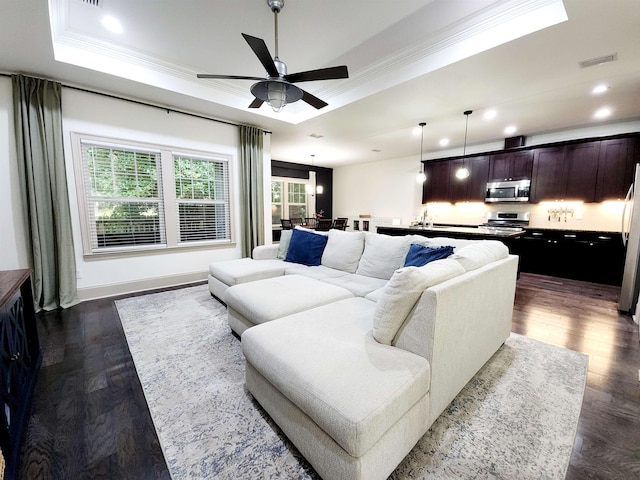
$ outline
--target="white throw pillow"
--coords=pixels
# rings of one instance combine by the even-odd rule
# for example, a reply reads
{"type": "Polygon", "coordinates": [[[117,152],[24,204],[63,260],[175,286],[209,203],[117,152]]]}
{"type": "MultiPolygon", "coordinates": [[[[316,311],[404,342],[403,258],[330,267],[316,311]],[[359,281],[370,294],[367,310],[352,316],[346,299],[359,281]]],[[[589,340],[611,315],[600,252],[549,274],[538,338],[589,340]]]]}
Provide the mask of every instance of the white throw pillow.
{"type": "Polygon", "coordinates": [[[389,345],[413,308],[425,289],[465,273],[464,268],[457,262],[447,258],[432,262],[422,267],[404,267],[397,270],[379,294],[374,312],[373,327],[373,336],[380,343],[389,345]]]}
{"type": "Polygon", "coordinates": [[[474,270],[497,260],[507,257],[509,253],[508,249],[502,242],[495,240],[484,240],[479,242],[457,249],[453,255],[449,258],[457,261],[468,271],[474,270]]]}
{"type": "Polygon", "coordinates": [[[354,273],[357,268],[364,249],[364,232],[349,232],[333,229],[328,232],[328,240],[323,253],[321,263],[324,266],[336,269],[350,273],[354,273]]]}
{"type": "Polygon", "coordinates": [[[403,266],[405,257],[409,248],[409,244],[406,237],[402,236],[390,236],[369,232],[365,232],[365,247],[356,272],[358,274],[376,278],[389,279],[393,276],[395,270],[403,266]]]}

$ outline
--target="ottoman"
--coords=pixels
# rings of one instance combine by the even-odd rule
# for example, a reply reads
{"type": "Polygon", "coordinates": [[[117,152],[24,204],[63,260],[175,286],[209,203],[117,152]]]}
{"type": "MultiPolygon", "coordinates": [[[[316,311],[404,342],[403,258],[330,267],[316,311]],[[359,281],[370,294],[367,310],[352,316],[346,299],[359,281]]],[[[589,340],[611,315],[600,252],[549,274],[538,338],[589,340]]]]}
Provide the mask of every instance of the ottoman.
{"type": "Polygon", "coordinates": [[[244,258],[211,263],[209,267],[208,283],[210,292],[221,301],[224,301],[224,295],[227,288],[234,285],[283,275],[286,268],[290,265],[279,259],[255,260],[251,258],[244,258]]]}
{"type": "Polygon", "coordinates": [[[287,275],[230,286],[226,291],[223,299],[227,306],[228,324],[234,332],[240,335],[249,327],[340,300],[353,297],[353,293],[344,288],[301,275],[287,275]]]}

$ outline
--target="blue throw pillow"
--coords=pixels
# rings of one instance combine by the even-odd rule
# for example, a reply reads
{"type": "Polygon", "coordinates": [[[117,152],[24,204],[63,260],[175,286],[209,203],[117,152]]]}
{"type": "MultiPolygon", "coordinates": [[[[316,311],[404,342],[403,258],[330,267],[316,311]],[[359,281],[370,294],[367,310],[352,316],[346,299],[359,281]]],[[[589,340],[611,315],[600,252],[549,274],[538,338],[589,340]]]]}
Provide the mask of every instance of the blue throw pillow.
{"type": "Polygon", "coordinates": [[[309,266],[315,266],[320,265],[322,255],[328,239],[328,236],[318,234],[303,230],[293,229],[288,249],[284,261],[303,264],[309,266]]]}
{"type": "Polygon", "coordinates": [[[406,256],[404,265],[405,267],[412,266],[421,267],[435,260],[446,258],[452,254],[455,249],[451,246],[446,246],[435,248],[433,248],[417,244],[411,244],[408,252],[406,256]]]}

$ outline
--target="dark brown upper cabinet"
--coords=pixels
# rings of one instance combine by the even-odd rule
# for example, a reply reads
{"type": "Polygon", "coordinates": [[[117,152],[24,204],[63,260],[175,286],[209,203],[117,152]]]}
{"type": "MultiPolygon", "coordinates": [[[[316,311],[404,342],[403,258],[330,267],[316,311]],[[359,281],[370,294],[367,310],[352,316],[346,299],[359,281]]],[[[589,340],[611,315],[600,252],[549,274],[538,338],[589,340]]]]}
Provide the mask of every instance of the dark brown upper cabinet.
{"type": "Polygon", "coordinates": [[[533,160],[533,150],[522,150],[524,151],[504,152],[491,155],[490,159],[488,180],[527,179],[531,179],[533,160]]]}
{"type": "Polygon", "coordinates": [[[638,142],[638,139],[620,138],[619,139],[601,140],[600,145],[595,201],[599,201],[620,199],[624,199],[628,189],[633,181],[635,162],[640,160],[640,158],[634,158],[633,146],[633,142],[638,142]]]}
{"type": "Polygon", "coordinates": [[[596,185],[601,141],[594,141],[577,144],[569,145],[566,147],[564,160],[564,170],[563,174],[565,187],[563,191],[559,192],[559,198],[567,200],[577,200],[585,202],[594,202],[596,195],[596,185]]]}
{"type": "Polygon", "coordinates": [[[433,202],[449,202],[449,188],[450,166],[452,162],[448,160],[427,161],[424,168],[426,179],[423,185],[423,194],[422,203],[433,202]]]}
{"type": "Polygon", "coordinates": [[[530,202],[539,202],[545,200],[555,200],[562,196],[565,189],[565,184],[563,174],[564,166],[563,162],[565,149],[564,145],[557,147],[550,147],[535,149],[533,157],[533,166],[530,202]]]}
{"type": "Polygon", "coordinates": [[[451,160],[449,187],[449,201],[453,203],[458,202],[483,202],[485,198],[486,188],[488,177],[490,158],[489,156],[476,156],[451,160]],[[469,176],[464,179],[457,178],[455,174],[463,166],[469,169],[469,176]]]}

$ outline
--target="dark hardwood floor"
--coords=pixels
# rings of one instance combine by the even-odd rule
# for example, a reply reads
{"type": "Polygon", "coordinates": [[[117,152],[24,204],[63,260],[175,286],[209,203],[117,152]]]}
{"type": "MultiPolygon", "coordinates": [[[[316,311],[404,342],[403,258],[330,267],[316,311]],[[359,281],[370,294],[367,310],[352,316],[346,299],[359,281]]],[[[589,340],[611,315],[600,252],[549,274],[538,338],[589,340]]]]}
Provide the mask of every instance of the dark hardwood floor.
{"type": "MultiPolygon", "coordinates": [[[[114,298],[86,302],[64,311],[39,315],[39,328],[43,357],[31,415],[21,455],[21,479],[170,479],[114,304],[114,298]]],[[[638,378],[640,355],[637,326],[626,316],[620,315],[616,309],[617,288],[613,287],[522,273],[517,286],[513,325],[513,331],[536,339],[563,346],[589,355],[589,374],[573,453],[567,475],[567,479],[640,479],[640,385],[638,378]]]]}

